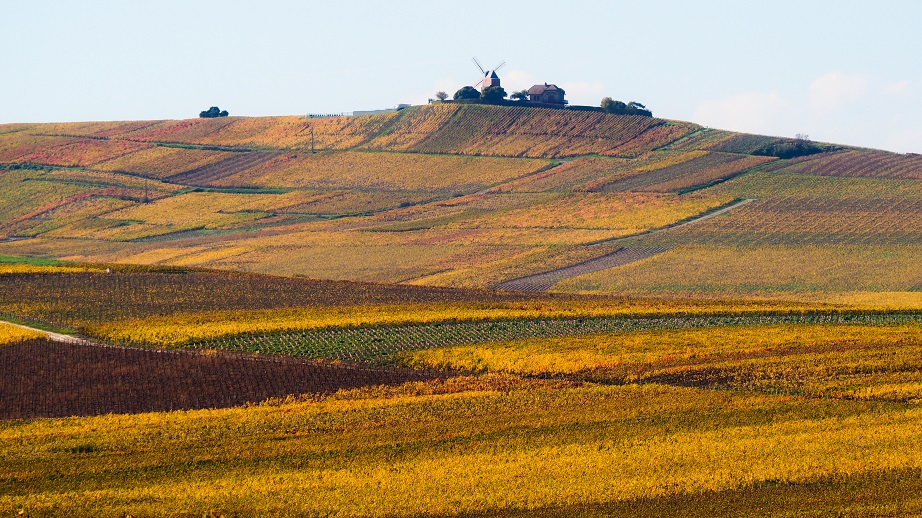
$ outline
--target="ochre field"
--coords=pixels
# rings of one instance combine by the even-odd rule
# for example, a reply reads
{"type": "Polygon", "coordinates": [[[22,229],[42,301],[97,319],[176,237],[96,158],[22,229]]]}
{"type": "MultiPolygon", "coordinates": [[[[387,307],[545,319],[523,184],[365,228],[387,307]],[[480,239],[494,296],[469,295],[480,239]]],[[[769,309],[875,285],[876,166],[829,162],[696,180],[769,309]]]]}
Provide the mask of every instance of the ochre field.
{"type": "Polygon", "coordinates": [[[371,116],[322,118],[286,117],[0,125],[0,516],[919,516],[922,512],[922,190],[922,158],[910,155],[707,129],[691,123],[587,111],[439,103],[371,116]]]}

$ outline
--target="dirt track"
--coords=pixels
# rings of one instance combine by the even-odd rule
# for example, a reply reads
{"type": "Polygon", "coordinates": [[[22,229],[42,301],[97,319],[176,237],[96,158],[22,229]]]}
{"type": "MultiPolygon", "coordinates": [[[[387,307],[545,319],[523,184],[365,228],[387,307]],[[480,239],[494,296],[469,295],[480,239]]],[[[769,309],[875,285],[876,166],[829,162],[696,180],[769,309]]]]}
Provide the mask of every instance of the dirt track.
{"type": "MultiPolygon", "coordinates": [[[[496,286],[497,289],[531,292],[546,292],[554,285],[564,280],[578,276],[632,263],[668,251],[668,247],[623,247],[611,253],[584,262],[569,266],[507,281],[496,286]]],[[[701,222],[725,213],[731,210],[752,203],[755,199],[745,199],[693,219],[677,224],[652,231],[643,236],[649,236],[701,222]]],[[[626,241],[636,236],[606,240],[604,244],[616,243],[620,241],[626,241]]]]}
{"type": "Polygon", "coordinates": [[[498,289],[534,292],[544,292],[551,288],[554,284],[570,278],[627,264],[665,252],[669,248],[661,247],[646,247],[642,248],[630,247],[619,248],[614,252],[588,261],[562,268],[505,282],[497,286],[498,289]]]}

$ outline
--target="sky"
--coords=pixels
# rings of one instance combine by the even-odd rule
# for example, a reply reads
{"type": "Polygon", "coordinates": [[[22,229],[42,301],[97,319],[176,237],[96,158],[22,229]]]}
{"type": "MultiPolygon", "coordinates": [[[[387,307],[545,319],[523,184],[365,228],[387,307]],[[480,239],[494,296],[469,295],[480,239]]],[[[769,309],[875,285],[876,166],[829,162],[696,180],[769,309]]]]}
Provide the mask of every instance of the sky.
{"type": "Polygon", "coordinates": [[[690,121],[709,127],[780,136],[809,135],[812,140],[922,154],[922,41],[917,28],[922,21],[922,2],[916,0],[678,1],[589,1],[467,2],[339,0],[309,1],[204,1],[0,0],[0,123],[190,118],[214,104],[234,115],[250,116],[344,112],[392,107],[399,103],[424,104],[440,90],[450,93],[481,79],[472,56],[489,68],[505,60],[498,74],[507,93],[545,82],[563,87],[571,104],[598,105],[602,97],[642,102],[658,117],[690,121]]]}

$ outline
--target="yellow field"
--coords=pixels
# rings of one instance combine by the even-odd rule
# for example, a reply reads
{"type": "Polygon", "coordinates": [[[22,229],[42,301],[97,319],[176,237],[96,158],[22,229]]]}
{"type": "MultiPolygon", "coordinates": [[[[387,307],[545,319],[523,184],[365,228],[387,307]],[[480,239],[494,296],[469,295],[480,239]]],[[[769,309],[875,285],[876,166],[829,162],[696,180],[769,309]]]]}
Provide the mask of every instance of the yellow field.
{"type": "Polygon", "coordinates": [[[912,287],[922,285],[922,271],[918,267],[922,251],[918,246],[831,245],[727,246],[698,244],[681,246],[655,257],[617,268],[585,275],[559,283],[553,289],[568,292],[584,291],[640,295],[667,294],[686,296],[739,296],[743,294],[769,296],[786,292],[793,296],[797,293],[871,291],[866,288],[872,285],[879,292],[910,291],[912,287]]]}
{"type": "Polygon", "coordinates": [[[0,275],[17,274],[44,274],[102,271],[98,268],[79,266],[51,265],[13,264],[0,262],[0,275]]]}
{"type": "Polygon", "coordinates": [[[665,226],[725,204],[731,200],[707,196],[690,196],[679,197],[675,195],[647,193],[583,193],[571,195],[530,207],[511,210],[477,218],[469,218],[456,225],[466,228],[575,228],[612,230],[611,237],[630,235],[665,226]]]}
{"type": "Polygon", "coordinates": [[[782,353],[790,355],[792,351],[852,346],[867,343],[922,346],[922,325],[876,326],[836,324],[783,325],[720,327],[693,329],[642,331],[606,335],[534,339],[486,344],[424,349],[405,354],[404,361],[413,366],[457,369],[476,372],[495,371],[532,375],[547,374],[570,374],[609,368],[631,383],[658,373],[664,369],[674,369],[693,363],[712,363],[743,356],[768,356],[782,353]]]}
{"type": "Polygon", "coordinates": [[[830,293],[799,293],[789,299],[797,299],[808,303],[812,301],[818,302],[822,300],[831,304],[840,304],[882,308],[887,309],[898,309],[917,310],[922,309],[922,291],[914,291],[910,292],[902,291],[891,292],[883,291],[879,292],[853,291],[854,292],[830,293]]]}
{"type": "Polygon", "coordinates": [[[325,153],[285,155],[242,172],[219,180],[213,185],[224,186],[246,185],[250,186],[324,189],[372,189],[386,191],[396,190],[465,192],[484,188],[532,173],[548,165],[548,161],[476,157],[438,156],[415,154],[373,153],[325,153]]]}
{"type": "MultiPolygon", "coordinates": [[[[796,500],[798,487],[833,476],[851,481],[851,487],[875,487],[874,473],[922,467],[922,409],[890,404],[819,400],[659,386],[576,386],[498,378],[491,384],[458,384],[462,392],[439,393],[417,386],[398,391],[346,393],[316,402],[286,403],[235,409],[34,421],[0,426],[0,469],[14,477],[0,497],[0,506],[13,512],[100,515],[183,513],[376,516],[451,515],[459,512],[497,514],[555,509],[562,515],[636,499],[701,498],[720,490],[742,503],[763,482],[790,486],[789,497],[796,500]],[[123,470],[141,468],[130,484],[124,483],[123,470]]],[[[900,496],[877,492],[879,512],[900,496]]],[[[842,506],[848,492],[834,494],[842,506]]],[[[902,505],[916,501],[908,491],[902,505]]]]}
{"type": "Polygon", "coordinates": [[[325,328],[391,325],[415,323],[475,321],[546,318],[617,316],[680,316],[737,313],[743,315],[770,312],[800,312],[817,308],[804,305],[783,304],[709,303],[630,300],[622,301],[543,301],[531,303],[450,304],[405,304],[334,307],[175,313],[169,316],[117,321],[93,325],[85,328],[90,334],[111,340],[140,342],[163,346],[174,346],[192,341],[238,334],[325,328]]]}
{"type": "Polygon", "coordinates": [[[40,338],[44,336],[42,333],[37,332],[17,326],[3,322],[0,322],[0,345],[8,344],[26,340],[40,338]]]}

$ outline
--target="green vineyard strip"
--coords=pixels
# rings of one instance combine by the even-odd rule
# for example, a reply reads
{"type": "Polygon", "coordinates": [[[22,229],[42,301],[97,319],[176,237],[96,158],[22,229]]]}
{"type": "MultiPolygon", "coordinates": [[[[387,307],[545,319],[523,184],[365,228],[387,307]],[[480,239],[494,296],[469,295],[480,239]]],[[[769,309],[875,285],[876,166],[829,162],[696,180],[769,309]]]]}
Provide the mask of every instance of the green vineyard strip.
{"type": "Polygon", "coordinates": [[[922,322],[922,313],[842,313],[838,314],[808,314],[784,315],[620,318],[535,319],[481,322],[447,322],[428,324],[355,328],[334,328],[265,334],[239,335],[192,343],[188,347],[199,349],[212,349],[335,360],[362,362],[378,365],[390,363],[396,354],[414,350],[455,345],[483,343],[529,338],[611,333],[655,329],[678,329],[704,327],[783,324],[850,324],[863,325],[900,324],[922,322]]]}

